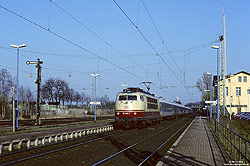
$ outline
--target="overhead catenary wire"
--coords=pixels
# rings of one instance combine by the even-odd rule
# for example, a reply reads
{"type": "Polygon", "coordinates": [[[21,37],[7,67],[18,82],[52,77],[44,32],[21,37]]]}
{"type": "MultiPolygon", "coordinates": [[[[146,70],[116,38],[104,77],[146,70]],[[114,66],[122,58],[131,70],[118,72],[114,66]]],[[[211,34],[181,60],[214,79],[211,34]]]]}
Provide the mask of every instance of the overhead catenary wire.
{"type": "MultiPolygon", "coordinates": [[[[44,69],[52,70],[57,71],[61,71],[68,72],[68,69],[63,67],[52,64],[45,62],[44,61],[44,65],[46,64],[48,65],[55,66],[59,68],[64,68],[62,69],[54,69],[46,67],[43,66],[44,69]]],[[[83,73],[85,72],[74,70],[71,69],[71,71],[76,72],[83,74],[87,76],[89,76],[89,72],[83,73]]],[[[12,51],[11,48],[6,48],[5,50],[5,47],[0,47],[0,48],[4,48],[4,50],[12,53],[15,53],[15,51],[12,51]]],[[[25,57],[29,58],[30,59],[35,60],[37,59],[21,54],[21,53],[18,55],[25,57]]],[[[103,81],[108,83],[114,86],[116,86],[116,84],[114,84],[111,82],[104,79],[102,79],[103,81]]],[[[0,57],[0,59],[7,60],[5,61],[15,62],[15,61],[7,59],[0,57]]],[[[34,74],[36,73],[29,72],[22,70],[22,72],[32,74],[36,75],[34,74]]],[[[80,87],[82,86],[74,83],[70,83],[70,84],[75,85],[79,87],[80,87]]],[[[15,70],[17,69],[13,68],[6,66],[6,68],[13,69],[11,70],[15,70]]],[[[43,73],[43,77],[46,78],[51,78],[46,76],[45,75],[44,77],[45,73],[43,73]]],[[[1,65],[2,66],[4,67],[5,66],[1,65]]]]}
{"type": "Polygon", "coordinates": [[[157,32],[157,33],[159,36],[163,44],[167,50],[167,52],[171,57],[173,61],[181,73],[181,69],[180,68],[177,64],[172,55],[169,49],[166,44],[166,43],[163,38],[160,32],[153,19],[150,13],[143,0],[141,0],[144,7],[146,11],[149,16],[151,21],[155,28],[157,32]]]}
{"type": "Polygon", "coordinates": [[[133,25],[143,38],[149,45],[154,51],[155,52],[157,56],[159,56],[164,63],[172,73],[183,86],[186,90],[190,98],[191,98],[191,95],[190,95],[188,90],[183,83],[179,78],[170,67],[159,53],[154,47],[151,43],[142,32],[135,24],[126,13],[115,0],[113,0],[113,1],[116,5],[126,17],[132,25],[133,25]]]}
{"type": "MultiPolygon", "coordinates": [[[[194,50],[189,52],[189,56],[193,53],[194,53],[202,49],[207,47],[216,42],[218,42],[218,40],[215,41],[207,42],[203,44],[199,45],[181,49],[173,51],[171,52],[181,52],[187,50],[194,50]]],[[[57,56],[66,56],[72,58],[76,56],[78,57],[76,58],[86,58],[83,56],[79,55],[81,54],[76,55],[72,54],[50,53],[36,51],[26,50],[22,50],[22,52],[38,54],[44,55],[57,56]]],[[[86,73],[81,71],[76,70],[67,68],[46,62],[43,62],[54,67],[61,68],[59,69],[54,69],[48,68],[48,69],[60,71],[64,71],[68,72],[69,71],[74,72],[81,73],[85,74],[90,72],[91,71],[86,71],[86,73]]],[[[158,62],[156,63],[152,63],[139,65],[133,66],[127,66],[126,69],[139,67],[141,66],[145,66],[158,65],[164,62],[158,62]]],[[[0,46],[0,49],[2,49],[9,52],[15,53],[17,52],[12,51],[13,49],[11,48],[0,46]]],[[[183,55],[175,57],[175,59],[179,59],[185,57],[186,55],[186,53],[183,55]]],[[[102,72],[106,72],[116,70],[114,69],[103,69],[102,72]]],[[[35,60],[34,58],[20,54],[22,56],[35,60]]],[[[146,56],[143,54],[134,54],[130,56],[141,55],[146,56]]],[[[169,59],[165,61],[167,62],[173,60],[171,59],[169,59]]],[[[91,57],[86,57],[87,58],[93,58],[91,57]]],[[[163,53],[160,54],[164,54],[164,51],[163,53]]],[[[152,56],[152,54],[149,55],[152,56]]],[[[98,59],[97,57],[96,59],[98,59]]],[[[7,60],[6,58],[5,60],[7,60]]]]}
{"type": "MultiPolygon", "coordinates": [[[[72,72],[76,72],[88,75],[89,71],[85,73],[85,72],[70,69],[60,66],[56,66],[53,64],[51,64],[46,62],[44,63],[50,65],[54,67],[60,68],[62,69],[55,69],[44,67],[42,68],[57,71],[61,71],[68,72],[68,70],[71,70],[72,72]]],[[[218,42],[216,41],[211,41],[213,42],[209,42],[199,45],[190,47],[189,49],[193,49],[195,50],[189,53],[191,54],[200,50],[207,47],[207,46],[212,44],[213,43],[218,42]]],[[[53,53],[47,53],[35,51],[30,51],[24,50],[21,52],[35,53],[49,55],[51,54],[52,55],[60,56],[61,54],[53,53]]],[[[0,47],[2,49],[12,53],[16,53],[10,48],[6,47],[0,47]]],[[[156,63],[144,64],[144,66],[151,65],[157,65],[164,62],[160,62],[156,63]]],[[[21,54],[19,55],[35,60],[34,58],[21,54]]],[[[105,69],[107,70],[102,70],[102,72],[112,71],[115,69],[105,69]]],[[[182,51],[188,49],[186,48],[184,49],[176,50],[176,52],[182,51]]],[[[126,68],[133,68],[138,66],[129,66],[126,68]]],[[[9,61],[11,61],[12,60],[4,59],[6,58],[1,58],[1,59],[9,61]]],[[[175,58],[176,59],[183,57],[184,56],[180,56],[175,58]]],[[[69,54],[62,54],[63,55],[67,56],[69,54]]],[[[171,59],[170,59],[166,61],[171,61],[171,59]]],[[[109,81],[105,80],[103,81],[107,82],[109,81]]],[[[69,55],[70,57],[72,56],[70,55],[69,55]]],[[[112,84],[112,82],[109,83],[112,84]]],[[[14,62],[13,60],[12,62],[14,62]]],[[[115,85],[114,83],[113,85],[115,85]]],[[[161,85],[160,86],[161,88],[161,85]]]]}
{"type": "MultiPolygon", "coordinates": [[[[97,57],[110,64],[117,67],[118,68],[125,71],[130,74],[141,80],[143,80],[145,79],[135,74],[134,73],[127,70],[112,62],[89,50],[68,39],[60,35],[53,31],[49,30],[41,25],[23,16],[18,14],[15,12],[0,5],[0,9],[1,8],[6,11],[7,11],[12,14],[32,24],[44,30],[61,39],[78,48],[96,57],[97,57]]],[[[174,96],[165,91],[162,92],[164,92],[170,96],[174,96]]],[[[161,88],[157,86],[156,86],[154,86],[158,88],[159,89],[161,88]]]]}
{"type": "MultiPolygon", "coordinates": [[[[57,56],[62,57],[62,56],[72,58],[81,58],[94,59],[98,59],[98,58],[87,56],[89,55],[77,54],[69,54],[61,53],[45,52],[30,50],[24,49],[26,50],[22,50],[22,52],[32,53],[37,54],[53,56],[57,56]]],[[[211,45],[212,44],[216,42],[218,42],[218,40],[214,40],[214,41],[207,42],[199,45],[189,47],[176,50],[170,51],[170,53],[184,52],[184,51],[189,50],[190,50],[190,51],[190,54],[195,52],[206,47],[211,45]],[[191,51],[192,50],[194,50],[195,51],[191,51]]],[[[145,53],[141,54],[137,53],[139,54],[126,54],[127,57],[132,56],[132,57],[139,56],[151,56],[156,54],[150,53],[145,53]]],[[[12,48],[1,46],[0,45],[0,49],[11,50],[12,50],[12,48]]],[[[175,60],[181,58],[185,56],[185,52],[184,55],[183,56],[179,56],[174,58],[175,60]]],[[[168,52],[160,52],[161,55],[166,54],[168,54],[168,52]]],[[[172,59],[168,60],[166,61],[171,61],[172,59]]],[[[111,59],[116,59],[114,58],[113,58],[111,59]]],[[[120,58],[119,56],[118,58],[120,58]]]]}
{"type": "MultiPolygon", "coordinates": [[[[105,43],[107,49],[107,45],[109,46],[121,55],[126,58],[130,61],[135,64],[139,67],[141,67],[148,72],[156,76],[158,75],[154,73],[145,68],[143,65],[139,66],[139,64],[138,64],[133,60],[127,56],[123,53],[108,42],[99,35],[92,30],[88,27],[85,25],[80,21],[72,15],[67,11],[52,0],[51,1],[52,3],[65,13],[70,17],[77,22],[82,26],[85,28],[95,36],[103,42],[105,43]]],[[[163,80],[160,81],[164,82],[163,80]]],[[[107,58],[106,59],[107,61],[107,58]]]]}
{"type": "MultiPolygon", "coordinates": [[[[1,65],[0,63],[0,66],[11,70],[15,70],[15,71],[18,69],[4,65],[1,65]]],[[[28,74],[34,74],[34,75],[37,73],[33,72],[29,72],[24,70],[19,69],[20,72],[28,74]]],[[[83,86],[78,84],[72,83],[68,83],[67,81],[67,84],[72,85],[79,87],[81,87],[83,86]]],[[[52,77],[49,77],[42,75],[43,78],[47,78],[48,79],[52,77]]]]}
{"type": "Polygon", "coordinates": [[[138,78],[142,80],[143,80],[143,78],[131,72],[108,60],[107,60],[99,55],[87,49],[72,41],[66,38],[61,35],[60,35],[53,31],[47,29],[41,25],[32,21],[31,20],[16,13],[2,6],[0,6],[0,8],[1,8],[19,17],[20,18],[25,20],[26,21],[27,21],[32,24],[44,30],[61,39],[65,41],[82,50],[96,57],[97,57],[110,64],[117,67],[118,68],[125,71],[138,78]]]}
{"type": "MultiPolygon", "coordinates": [[[[32,20],[29,20],[26,18],[15,13],[11,11],[8,12],[10,12],[27,21],[45,30],[46,30],[56,36],[66,41],[67,42],[72,44],[79,48],[80,48],[85,51],[91,54],[91,55],[95,54],[91,52],[92,51],[88,52],[90,50],[87,50],[76,43],[75,43],[71,41],[66,38],[62,37],[64,36],[59,35],[56,33],[50,30],[48,30],[42,26],[36,23],[31,21],[32,20]]],[[[102,58],[99,57],[101,56],[97,55],[93,55],[95,56],[115,66],[116,64],[114,65],[115,64],[111,62],[106,59],[102,58]]],[[[121,69],[130,74],[132,73],[132,75],[136,76],[138,79],[138,76],[133,74],[134,73],[130,72],[127,70],[119,66],[118,68],[121,69]]],[[[7,9],[1,6],[0,7],[3,8],[5,10],[7,9]]],[[[142,78],[140,77],[139,77],[140,79],[142,78]]],[[[8,11],[8,9],[6,10],[8,11]]]]}

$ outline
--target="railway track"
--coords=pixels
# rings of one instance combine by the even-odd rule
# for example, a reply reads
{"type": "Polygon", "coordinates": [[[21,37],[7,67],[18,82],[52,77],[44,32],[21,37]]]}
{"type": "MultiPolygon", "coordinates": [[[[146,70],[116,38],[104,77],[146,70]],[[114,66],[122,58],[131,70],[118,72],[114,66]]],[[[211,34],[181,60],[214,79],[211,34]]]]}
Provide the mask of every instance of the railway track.
{"type": "Polygon", "coordinates": [[[151,159],[158,151],[174,137],[185,127],[192,121],[181,121],[170,126],[157,132],[152,135],[129,146],[112,155],[111,155],[96,163],[91,166],[96,166],[101,164],[104,165],[128,165],[128,163],[135,165],[144,165],[144,164],[148,165],[152,165],[159,160],[158,158],[155,162],[154,160],[156,159],[151,159]],[[178,126],[178,130],[176,131],[171,128],[178,126]],[[132,161],[135,163],[131,163],[131,162],[132,157],[133,159],[132,161]],[[162,142],[161,138],[165,138],[162,142]],[[131,155],[134,154],[138,156],[131,155]],[[144,156],[146,158],[143,160],[144,156]]]}
{"type": "Polygon", "coordinates": [[[118,134],[122,132],[120,131],[112,131],[102,134],[95,134],[89,135],[79,138],[74,138],[72,139],[59,142],[52,143],[41,146],[21,150],[8,153],[1,155],[0,156],[0,166],[10,165],[14,165],[19,164],[24,161],[43,156],[62,151],[79,146],[104,139],[118,134]]]}
{"type": "Polygon", "coordinates": [[[106,165],[135,165],[147,163],[152,163],[160,157],[159,149],[157,150],[160,146],[164,146],[167,144],[172,144],[172,138],[177,137],[178,133],[190,122],[192,118],[183,118],[171,121],[165,121],[160,124],[139,130],[137,129],[125,131],[117,130],[102,134],[97,134],[82,138],[73,140],[68,142],[66,141],[59,144],[48,145],[43,147],[20,151],[19,153],[14,153],[3,156],[0,156],[0,166],[7,165],[44,165],[46,162],[46,165],[97,165],[101,164],[106,165]],[[161,140],[169,140],[164,142],[161,140]],[[148,156],[149,158],[145,160],[148,156]]]}
{"type": "MultiPolygon", "coordinates": [[[[41,126],[48,125],[62,124],[69,123],[77,122],[92,121],[93,119],[93,117],[77,117],[73,118],[63,118],[47,119],[42,119],[41,122],[42,120],[41,126]]],[[[19,126],[34,126],[35,122],[35,120],[28,119],[30,120],[19,120],[19,126]]],[[[0,126],[12,126],[13,124],[12,120],[3,120],[5,121],[0,121],[0,126]]],[[[110,119],[114,119],[114,116],[104,116],[102,117],[97,117],[97,120],[103,120],[110,119]]]]}

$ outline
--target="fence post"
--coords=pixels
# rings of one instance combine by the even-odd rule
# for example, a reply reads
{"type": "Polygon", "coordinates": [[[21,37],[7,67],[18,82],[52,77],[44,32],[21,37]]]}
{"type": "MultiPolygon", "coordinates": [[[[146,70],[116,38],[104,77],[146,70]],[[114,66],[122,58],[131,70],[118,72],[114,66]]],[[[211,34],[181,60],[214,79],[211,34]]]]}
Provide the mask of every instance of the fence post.
{"type": "Polygon", "coordinates": [[[230,130],[230,136],[231,148],[231,155],[232,153],[232,132],[230,130]]]}
{"type": "Polygon", "coordinates": [[[229,152],[229,124],[227,122],[227,149],[229,152]]]}
{"type": "Polygon", "coordinates": [[[245,163],[247,163],[247,159],[248,155],[247,157],[248,153],[247,142],[245,139],[245,163]]]}
{"type": "Polygon", "coordinates": [[[215,120],[215,134],[217,130],[216,127],[216,118],[215,120]]]}
{"type": "Polygon", "coordinates": [[[241,139],[239,135],[239,162],[241,159],[241,152],[240,154],[241,150],[241,139]]]}
{"type": "Polygon", "coordinates": [[[234,150],[235,162],[236,160],[236,146],[237,148],[236,141],[236,135],[234,135],[234,143],[235,145],[234,150]]]}
{"type": "Polygon", "coordinates": [[[226,129],[223,125],[224,138],[224,144],[225,148],[227,148],[226,139],[226,129]]]}

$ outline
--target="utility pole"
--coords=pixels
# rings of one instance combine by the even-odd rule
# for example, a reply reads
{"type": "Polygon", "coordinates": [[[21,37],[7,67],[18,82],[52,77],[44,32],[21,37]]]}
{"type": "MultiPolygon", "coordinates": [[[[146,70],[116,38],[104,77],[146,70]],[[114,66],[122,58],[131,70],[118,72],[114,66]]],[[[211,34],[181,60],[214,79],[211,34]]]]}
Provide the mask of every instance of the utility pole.
{"type": "MultiPolygon", "coordinates": [[[[3,101],[2,88],[2,80],[0,80],[0,92],[1,96],[0,97],[0,101],[2,101],[2,107],[0,116],[3,116],[3,101]]],[[[0,79],[1,79],[1,78],[0,77],[0,79]]]]}
{"type": "Polygon", "coordinates": [[[16,123],[15,119],[16,115],[15,106],[15,97],[14,99],[15,93],[15,87],[12,87],[13,95],[12,94],[13,107],[12,106],[13,114],[13,132],[17,131],[16,130],[16,123]]]}
{"type": "MultiPolygon", "coordinates": [[[[94,102],[94,79],[92,76],[91,81],[91,102],[94,102]]],[[[93,110],[94,105],[91,104],[91,115],[94,111],[93,110]]]]}
{"type": "MultiPolygon", "coordinates": [[[[94,76],[95,85],[94,90],[95,90],[94,99],[94,103],[92,100],[91,105],[95,104],[94,105],[95,110],[94,115],[94,122],[96,122],[96,105],[99,104],[101,104],[97,102],[96,99],[96,77],[101,75],[99,74],[94,74],[96,73],[90,75],[93,76],[92,78],[92,84],[93,82],[93,78],[94,76]]],[[[93,83],[92,85],[92,90],[93,88],[93,83]]]]}
{"type": "Polygon", "coordinates": [[[34,124],[39,125],[40,125],[40,119],[39,121],[40,115],[40,108],[39,104],[40,100],[40,92],[41,76],[41,70],[42,68],[40,64],[43,64],[43,61],[40,61],[39,57],[37,60],[38,61],[28,61],[26,62],[27,66],[29,64],[35,64],[35,65],[37,69],[37,80],[36,78],[35,82],[37,85],[37,95],[36,110],[36,123],[34,124]]]}

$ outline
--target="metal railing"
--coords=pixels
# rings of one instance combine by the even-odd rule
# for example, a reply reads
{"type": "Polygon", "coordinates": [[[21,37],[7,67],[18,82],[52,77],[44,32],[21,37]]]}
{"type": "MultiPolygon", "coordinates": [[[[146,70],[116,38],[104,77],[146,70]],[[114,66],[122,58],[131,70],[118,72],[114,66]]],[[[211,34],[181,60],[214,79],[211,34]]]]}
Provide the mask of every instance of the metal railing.
{"type": "Polygon", "coordinates": [[[210,126],[213,129],[216,136],[225,148],[229,154],[231,158],[239,164],[244,164],[241,162],[245,161],[245,163],[250,163],[250,151],[249,147],[250,141],[238,134],[233,131],[227,126],[227,127],[216,121],[216,119],[211,119],[209,120],[210,126]]]}
{"type": "Polygon", "coordinates": [[[35,138],[27,138],[14,140],[1,143],[0,144],[0,156],[5,152],[11,152],[15,150],[19,150],[25,148],[29,148],[33,147],[42,146],[46,144],[46,143],[50,143],[62,141],[76,138],[81,137],[92,134],[100,133],[109,131],[113,130],[113,126],[112,125],[108,125],[106,126],[98,127],[85,129],[81,130],[72,131],[63,133],[59,133],[50,135],[43,136],[35,138]]]}

